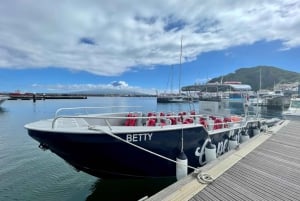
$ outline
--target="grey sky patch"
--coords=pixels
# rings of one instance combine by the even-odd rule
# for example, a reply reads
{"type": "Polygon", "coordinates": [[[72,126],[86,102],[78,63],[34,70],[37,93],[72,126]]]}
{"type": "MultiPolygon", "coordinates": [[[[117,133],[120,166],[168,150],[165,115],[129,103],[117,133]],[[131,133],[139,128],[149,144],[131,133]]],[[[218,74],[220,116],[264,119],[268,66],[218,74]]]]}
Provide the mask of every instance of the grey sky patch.
{"type": "Polygon", "coordinates": [[[150,25],[154,24],[157,20],[157,17],[154,16],[150,17],[146,17],[137,15],[133,18],[138,22],[140,22],[150,25]]]}

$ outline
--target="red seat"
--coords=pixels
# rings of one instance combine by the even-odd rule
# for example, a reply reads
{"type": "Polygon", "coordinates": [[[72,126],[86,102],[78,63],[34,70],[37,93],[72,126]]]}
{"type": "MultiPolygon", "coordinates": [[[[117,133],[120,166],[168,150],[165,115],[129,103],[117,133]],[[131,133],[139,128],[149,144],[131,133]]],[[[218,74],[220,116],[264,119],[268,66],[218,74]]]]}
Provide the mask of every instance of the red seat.
{"type": "Polygon", "coordinates": [[[184,124],[189,124],[193,123],[193,119],[192,118],[188,118],[184,120],[183,123],[184,124]]]}
{"type": "Polygon", "coordinates": [[[155,126],[156,124],[156,120],[154,119],[149,119],[148,122],[147,126],[155,126]]]}
{"type": "Polygon", "coordinates": [[[137,115],[130,113],[126,116],[128,117],[125,122],[125,126],[135,126],[136,124],[137,119],[135,118],[131,118],[133,117],[137,117],[137,115]]]}
{"type": "Polygon", "coordinates": [[[231,122],[231,118],[227,117],[225,117],[223,121],[224,123],[224,127],[227,128],[228,128],[228,122],[231,122]]]}
{"type": "Polygon", "coordinates": [[[218,119],[214,116],[209,116],[210,119],[214,120],[218,119]]]}
{"type": "Polygon", "coordinates": [[[214,121],[214,129],[218,129],[222,128],[222,123],[223,123],[221,119],[216,118],[214,121]]]}
{"type": "Polygon", "coordinates": [[[200,124],[202,124],[206,129],[208,126],[208,124],[205,118],[200,118],[200,124]]]}

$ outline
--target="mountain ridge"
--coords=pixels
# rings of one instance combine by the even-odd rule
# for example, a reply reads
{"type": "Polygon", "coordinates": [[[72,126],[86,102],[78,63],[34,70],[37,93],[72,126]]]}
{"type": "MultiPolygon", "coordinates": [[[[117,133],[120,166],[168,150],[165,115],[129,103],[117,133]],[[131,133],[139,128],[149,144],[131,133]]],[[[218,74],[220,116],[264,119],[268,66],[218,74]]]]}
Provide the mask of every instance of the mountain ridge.
{"type": "Polygon", "coordinates": [[[251,86],[252,90],[256,91],[260,89],[273,89],[275,84],[292,83],[296,82],[300,82],[300,73],[295,72],[282,69],[277,67],[269,66],[257,66],[255,67],[245,67],[237,69],[234,73],[230,73],[224,76],[220,76],[212,79],[207,83],[223,82],[223,83],[227,81],[238,81],[251,86]],[[260,76],[261,78],[261,87],[260,84],[260,76]]]}

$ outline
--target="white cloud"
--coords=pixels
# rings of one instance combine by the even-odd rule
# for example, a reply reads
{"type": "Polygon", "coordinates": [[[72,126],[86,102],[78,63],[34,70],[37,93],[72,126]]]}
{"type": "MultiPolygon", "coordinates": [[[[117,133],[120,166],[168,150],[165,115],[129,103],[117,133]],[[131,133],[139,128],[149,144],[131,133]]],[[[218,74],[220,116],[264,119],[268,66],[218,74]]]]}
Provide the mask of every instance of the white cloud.
{"type": "Polygon", "coordinates": [[[89,1],[75,1],[48,0],[43,1],[23,0],[5,0],[0,5],[0,67],[9,68],[45,67],[53,66],[64,67],[76,70],[83,70],[101,75],[119,75],[136,67],[150,68],[154,65],[163,64],[175,64],[179,62],[180,44],[180,39],[183,35],[183,56],[188,61],[195,59],[201,53],[215,50],[219,50],[234,46],[252,43],[263,40],[267,41],[282,40],[282,49],[288,49],[300,46],[300,2],[296,0],[259,0],[247,1],[231,0],[227,1],[215,0],[200,1],[190,0],[174,2],[170,0],[163,1],[155,0],[144,2],[136,0],[124,1],[120,0],[110,1],[99,0],[89,1]]]}

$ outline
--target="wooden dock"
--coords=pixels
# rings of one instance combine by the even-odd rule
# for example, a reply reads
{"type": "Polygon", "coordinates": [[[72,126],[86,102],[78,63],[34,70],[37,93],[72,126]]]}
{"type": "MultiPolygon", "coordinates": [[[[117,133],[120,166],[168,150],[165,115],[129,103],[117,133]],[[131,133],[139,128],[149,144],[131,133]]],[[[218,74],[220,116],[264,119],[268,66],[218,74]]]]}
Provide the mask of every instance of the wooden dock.
{"type": "Polygon", "coordinates": [[[212,163],[203,167],[202,171],[211,175],[215,180],[209,184],[201,184],[192,174],[168,187],[160,192],[147,199],[148,201],[153,200],[189,200],[193,201],[226,200],[265,200],[300,200],[300,122],[286,121],[279,125],[275,126],[272,130],[257,136],[245,143],[241,144],[239,150],[235,150],[219,158],[212,163]]]}

